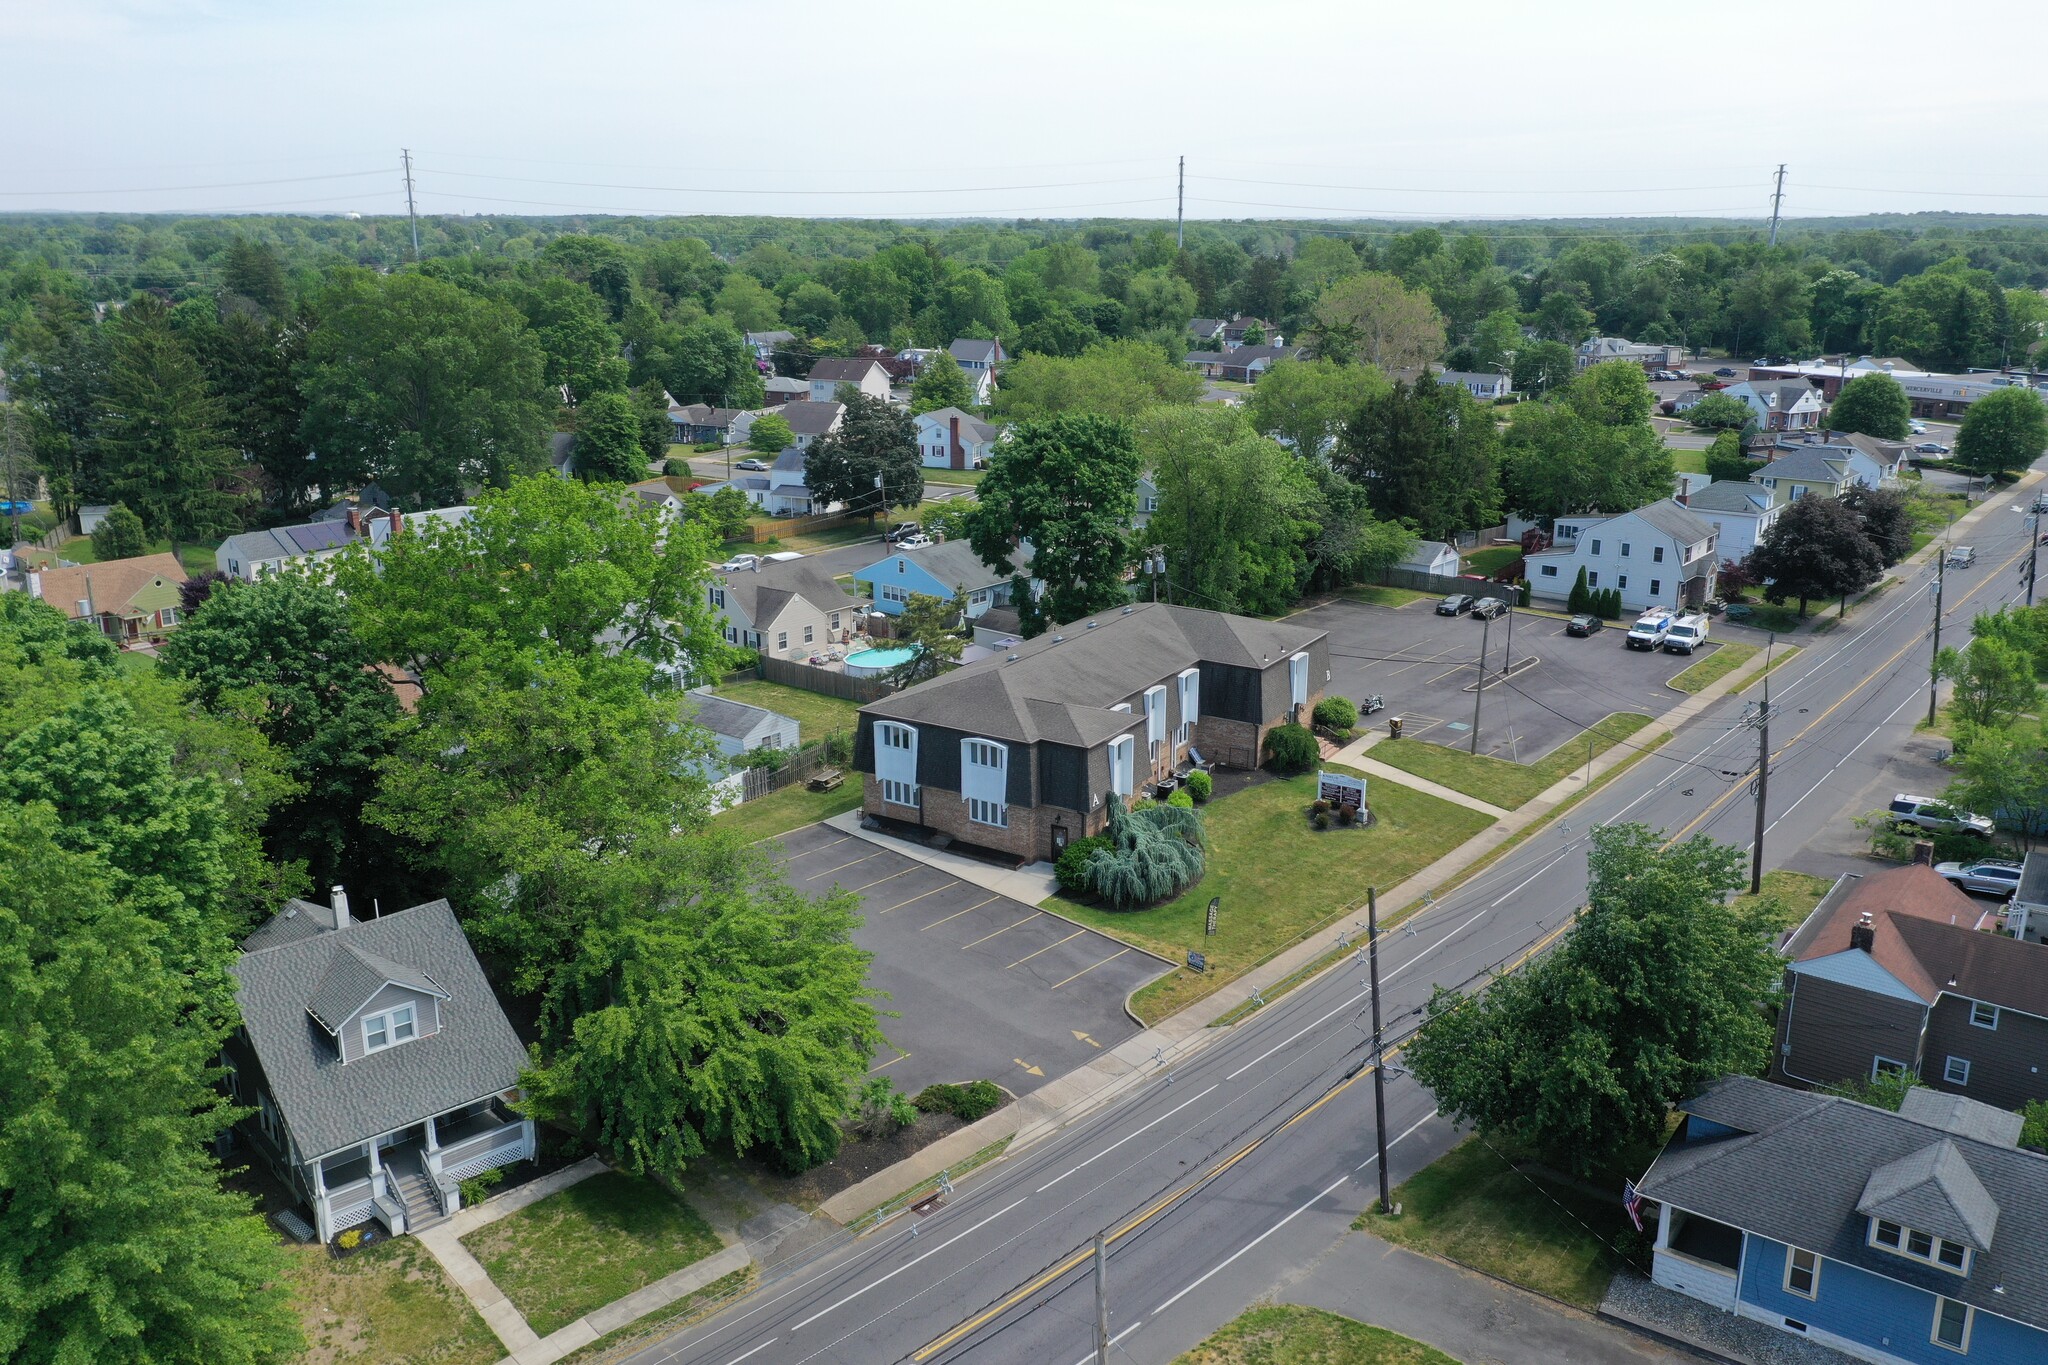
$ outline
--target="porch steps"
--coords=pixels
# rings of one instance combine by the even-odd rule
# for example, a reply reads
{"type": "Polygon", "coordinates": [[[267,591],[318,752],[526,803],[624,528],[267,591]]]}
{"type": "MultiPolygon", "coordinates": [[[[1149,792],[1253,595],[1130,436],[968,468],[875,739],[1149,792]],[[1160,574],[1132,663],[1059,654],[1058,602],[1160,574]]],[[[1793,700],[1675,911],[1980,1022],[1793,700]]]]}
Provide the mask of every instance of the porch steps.
{"type": "Polygon", "coordinates": [[[393,1190],[404,1203],[407,1228],[414,1233],[444,1220],[434,1188],[427,1177],[419,1171],[402,1172],[393,1170],[393,1190]]]}

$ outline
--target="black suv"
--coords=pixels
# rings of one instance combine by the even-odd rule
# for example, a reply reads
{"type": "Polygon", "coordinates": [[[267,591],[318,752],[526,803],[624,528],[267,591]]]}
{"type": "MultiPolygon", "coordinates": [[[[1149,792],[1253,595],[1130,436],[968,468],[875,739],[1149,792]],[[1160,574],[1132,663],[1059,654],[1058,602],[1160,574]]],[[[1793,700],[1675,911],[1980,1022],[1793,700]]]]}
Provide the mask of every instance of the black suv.
{"type": "Polygon", "coordinates": [[[1470,611],[1476,604],[1476,599],[1471,595],[1454,593],[1446,596],[1441,600],[1436,609],[1436,614],[1444,616],[1458,616],[1470,611]]]}

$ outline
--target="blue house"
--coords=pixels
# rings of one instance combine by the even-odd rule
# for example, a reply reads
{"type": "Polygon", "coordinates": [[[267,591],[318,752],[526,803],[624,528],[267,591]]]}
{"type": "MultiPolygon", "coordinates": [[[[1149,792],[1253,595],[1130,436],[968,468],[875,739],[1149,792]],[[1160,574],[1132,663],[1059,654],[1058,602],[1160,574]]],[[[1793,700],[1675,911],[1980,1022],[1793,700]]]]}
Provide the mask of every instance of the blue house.
{"type": "MultiPolygon", "coordinates": [[[[976,619],[992,607],[1011,604],[1011,574],[1000,572],[984,563],[966,540],[955,540],[912,549],[900,549],[851,575],[856,582],[869,585],[875,609],[892,616],[901,614],[913,593],[950,600],[960,593],[967,597],[967,619],[976,619]]],[[[1026,545],[1011,552],[1011,560],[1017,571],[1028,576],[1033,551],[1026,545]]]]}
{"type": "Polygon", "coordinates": [[[1657,1207],[1653,1280],[1669,1289],[1870,1362],[1922,1365],[1966,1359],[2005,1365],[2048,1360],[2048,1157],[2017,1148],[2021,1117],[1965,1098],[1915,1087],[1898,1113],[1746,1077],[1728,1077],[1682,1107],[1684,1122],[1637,1187],[1657,1207]]]}

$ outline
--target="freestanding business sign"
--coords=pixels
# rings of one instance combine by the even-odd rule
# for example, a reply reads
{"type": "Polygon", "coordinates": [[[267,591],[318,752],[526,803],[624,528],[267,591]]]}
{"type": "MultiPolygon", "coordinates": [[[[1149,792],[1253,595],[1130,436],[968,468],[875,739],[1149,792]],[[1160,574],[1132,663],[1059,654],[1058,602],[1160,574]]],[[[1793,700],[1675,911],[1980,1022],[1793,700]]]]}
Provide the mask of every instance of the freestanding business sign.
{"type": "Polygon", "coordinates": [[[1366,779],[1333,772],[1319,771],[1318,795],[1320,799],[1335,805],[1347,805],[1356,810],[1363,810],[1366,800],[1366,779]]]}
{"type": "Polygon", "coordinates": [[[1212,936],[1217,932],[1220,906],[1220,897],[1213,897],[1208,905],[1206,919],[1205,936],[1212,936]]]}

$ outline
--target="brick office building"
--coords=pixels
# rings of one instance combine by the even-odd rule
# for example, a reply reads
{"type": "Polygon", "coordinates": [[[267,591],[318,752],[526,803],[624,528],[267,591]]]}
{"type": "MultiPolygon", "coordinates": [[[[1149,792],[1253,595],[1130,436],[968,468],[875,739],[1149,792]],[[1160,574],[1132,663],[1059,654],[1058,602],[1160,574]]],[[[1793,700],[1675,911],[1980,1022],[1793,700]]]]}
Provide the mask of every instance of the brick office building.
{"type": "Polygon", "coordinates": [[[1289,720],[1307,721],[1329,678],[1326,634],[1307,627],[1169,605],[1143,603],[1072,623],[861,709],[855,765],[864,775],[864,809],[869,815],[1028,859],[1052,858],[1069,841],[1103,831],[1110,793],[1128,798],[1152,783],[1204,761],[1245,768],[1258,764],[1266,733],[1289,720]]]}

